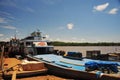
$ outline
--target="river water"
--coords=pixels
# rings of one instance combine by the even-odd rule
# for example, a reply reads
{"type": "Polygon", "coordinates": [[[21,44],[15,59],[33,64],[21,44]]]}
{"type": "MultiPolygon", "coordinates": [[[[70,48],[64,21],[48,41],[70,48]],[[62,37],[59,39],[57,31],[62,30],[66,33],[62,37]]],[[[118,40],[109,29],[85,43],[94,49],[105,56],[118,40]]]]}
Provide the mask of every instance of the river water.
{"type": "Polygon", "coordinates": [[[112,53],[120,53],[120,46],[55,46],[54,49],[62,50],[67,52],[70,51],[74,51],[81,52],[83,55],[84,58],[86,55],[86,51],[99,50],[101,51],[101,54],[112,53]]]}

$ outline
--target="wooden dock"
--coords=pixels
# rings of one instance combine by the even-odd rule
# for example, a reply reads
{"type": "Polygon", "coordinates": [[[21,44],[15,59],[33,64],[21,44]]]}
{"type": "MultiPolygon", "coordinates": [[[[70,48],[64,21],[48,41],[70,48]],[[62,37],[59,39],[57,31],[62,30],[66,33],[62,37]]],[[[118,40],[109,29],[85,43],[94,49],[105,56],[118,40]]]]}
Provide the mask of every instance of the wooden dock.
{"type": "MultiPolygon", "coordinates": [[[[21,78],[17,78],[16,75],[17,74],[16,71],[14,71],[12,76],[11,80],[70,80],[72,79],[67,79],[60,77],[52,75],[46,74],[34,76],[32,76],[21,78]]],[[[23,62],[15,58],[5,58],[4,63],[4,70],[10,69],[12,67],[18,64],[21,64],[23,62]]],[[[1,78],[0,80],[2,79],[2,75],[1,78]]],[[[28,68],[30,68],[29,66],[28,68]]]]}

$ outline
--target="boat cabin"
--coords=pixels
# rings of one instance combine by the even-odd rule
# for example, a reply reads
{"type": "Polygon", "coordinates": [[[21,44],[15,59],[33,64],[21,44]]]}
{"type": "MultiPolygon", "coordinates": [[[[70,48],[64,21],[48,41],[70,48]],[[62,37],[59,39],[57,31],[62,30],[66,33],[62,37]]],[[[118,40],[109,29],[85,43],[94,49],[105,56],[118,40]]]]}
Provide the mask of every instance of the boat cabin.
{"type": "Polygon", "coordinates": [[[90,51],[86,51],[86,58],[93,59],[98,59],[98,57],[101,53],[101,51],[99,50],[92,50],[90,51]]]}
{"type": "Polygon", "coordinates": [[[30,45],[26,47],[28,55],[29,54],[34,55],[41,54],[45,54],[52,53],[54,49],[54,47],[53,46],[49,46],[48,47],[47,42],[42,42],[44,41],[40,42],[34,42],[30,43],[32,44],[30,47],[30,45]]]}
{"type": "Polygon", "coordinates": [[[23,44],[25,48],[25,53],[33,55],[41,54],[45,54],[52,53],[54,48],[53,47],[52,45],[49,45],[50,42],[46,40],[43,39],[46,38],[41,36],[41,32],[33,32],[32,34],[31,32],[31,36],[29,36],[21,40],[21,41],[23,44]]]}
{"type": "Polygon", "coordinates": [[[107,58],[112,61],[120,61],[120,53],[108,53],[109,57],[107,58]]]}

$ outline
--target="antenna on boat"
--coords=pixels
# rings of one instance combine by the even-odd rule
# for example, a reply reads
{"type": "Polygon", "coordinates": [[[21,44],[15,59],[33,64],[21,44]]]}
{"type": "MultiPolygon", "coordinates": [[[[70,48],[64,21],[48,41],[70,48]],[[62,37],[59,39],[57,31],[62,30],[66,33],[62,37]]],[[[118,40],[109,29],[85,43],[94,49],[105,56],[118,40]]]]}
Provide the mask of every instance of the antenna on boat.
{"type": "Polygon", "coordinates": [[[39,28],[38,30],[37,28],[37,32],[40,32],[39,28]]]}
{"type": "Polygon", "coordinates": [[[17,39],[17,32],[18,32],[15,28],[14,39],[17,39]]]}

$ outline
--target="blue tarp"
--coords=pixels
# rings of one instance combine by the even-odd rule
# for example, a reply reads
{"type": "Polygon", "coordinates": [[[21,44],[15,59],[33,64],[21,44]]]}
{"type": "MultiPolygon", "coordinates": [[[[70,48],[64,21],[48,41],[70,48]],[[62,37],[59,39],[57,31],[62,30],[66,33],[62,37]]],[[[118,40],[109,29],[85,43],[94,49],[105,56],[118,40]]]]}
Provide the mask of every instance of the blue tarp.
{"type": "Polygon", "coordinates": [[[118,64],[114,62],[101,62],[103,61],[97,62],[94,61],[90,61],[85,63],[85,67],[91,70],[102,69],[108,69],[116,73],[118,72],[118,67],[117,69],[118,64]]]}
{"type": "Polygon", "coordinates": [[[70,55],[75,54],[79,54],[79,52],[69,52],[66,54],[70,55]]]}
{"type": "Polygon", "coordinates": [[[78,52],[68,52],[66,56],[77,57],[82,57],[82,53],[78,52]]]}

